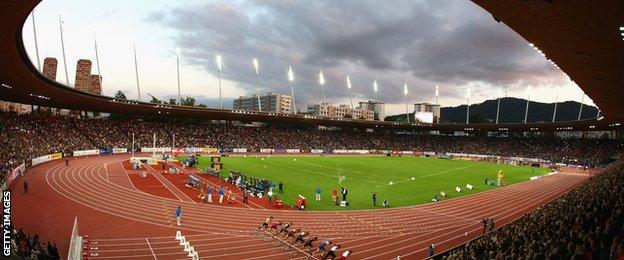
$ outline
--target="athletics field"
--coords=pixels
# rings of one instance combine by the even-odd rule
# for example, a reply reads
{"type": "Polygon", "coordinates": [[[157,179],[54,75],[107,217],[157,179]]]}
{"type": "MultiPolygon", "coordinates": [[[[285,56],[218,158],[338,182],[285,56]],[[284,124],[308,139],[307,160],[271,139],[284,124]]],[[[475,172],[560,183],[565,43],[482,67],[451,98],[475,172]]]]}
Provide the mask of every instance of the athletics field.
{"type": "MultiPolygon", "coordinates": [[[[532,176],[547,173],[548,169],[460,160],[453,160],[407,156],[398,157],[374,156],[251,156],[240,156],[222,157],[223,169],[220,176],[227,177],[230,170],[240,171],[248,176],[270,180],[276,185],[280,181],[284,183],[284,194],[277,194],[277,187],[274,191],[287,205],[294,205],[295,197],[300,194],[307,198],[309,210],[337,210],[381,208],[381,202],[386,198],[392,207],[397,207],[427,203],[437,194],[442,200],[446,200],[495,188],[484,183],[486,178],[496,179],[498,171],[502,168],[508,184],[526,181],[532,176]],[[332,187],[336,187],[339,194],[341,185],[349,189],[348,199],[350,206],[346,208],[334,205],[331,200],[332,187]],[[322,198],[320,202],[315,201],[315,191],[317,184],[322,189],[322,198]],[[377,207],[372,206],[372,191],[377,193],[377,207]],[[447,198],[441,198],[440,191],[447,192],[447,198]],[[466,189],[466,183],[474,186],[473,190],[466,189]],[[459,187],[463,190],[457,193],[454,187],[459,187]]],[[[198,168],[205,170],[210,164],[210,156],[199,157],[198,168]]]]}

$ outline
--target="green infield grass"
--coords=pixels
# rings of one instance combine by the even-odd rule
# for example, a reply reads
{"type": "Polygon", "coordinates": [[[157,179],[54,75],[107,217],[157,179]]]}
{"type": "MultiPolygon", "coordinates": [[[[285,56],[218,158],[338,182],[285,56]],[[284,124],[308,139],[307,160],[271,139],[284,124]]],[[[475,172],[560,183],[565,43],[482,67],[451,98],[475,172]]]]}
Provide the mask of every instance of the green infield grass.
{"type": "MultiPolygon", "coordinates": [[[[376,156],[257,156],[251,155],[222,157],[223,170],[220,176],[227,177],[230,170],[240,171],[251,177],[268,179],[277,185],[280,181],[284,183],[284,194],[277,194],[277,189],[273,191],[289,205],[293,205],[297,195],[303,195],[308,201],[308,210],[337,210],[381,208],[382,199],[387,199],[392,207],[397,207],[427,203],[437,194],[445,190],[447,197],[440,200],[446,200],[495,188],[484,183],[486,178],[496,179],[498,171],[502,169],[505,175],[507,184],[511,184],[529,180],[529,177],[546,173],[548,169],[461,160],[453,160],[407,156],[398,157],[376,156]],[[349,207],[336,206],[332,203],[331,192],[335,186],[340,194],[340,186],[348,187],[349,207]],[[322,191],[322,201],[315,201],[315,190],[318,185],[322,191]],[[377,207],[372,206],[372,191],[377,193],[377,207]],[[474,190],[467,190],[466,183],[474,186],[474,190]],[[455,186],[463,189],[459,193],[455,191],[455,186]]],[[[210,164],[210,157],[204,156],[199,159],[198,168],[205,170],[210,164]]]]}

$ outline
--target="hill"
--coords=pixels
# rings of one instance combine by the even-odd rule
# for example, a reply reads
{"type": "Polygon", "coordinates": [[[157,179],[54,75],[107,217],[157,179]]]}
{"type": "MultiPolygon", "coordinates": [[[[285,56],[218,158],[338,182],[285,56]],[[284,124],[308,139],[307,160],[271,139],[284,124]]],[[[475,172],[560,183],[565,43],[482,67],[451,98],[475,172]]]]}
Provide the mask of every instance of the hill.
{"type": "MultiPolygon", "coordinates": [[[[524,120],[526,105],[526,99],[509,97],[505,98],[501,98],[499,121],[501,123],[522,123],[524,120]]],[[[471,104],[470,109],[470,123],[476,123],[496,122],[497,99],[493,99],[476,104],[471,104]]],[[[552,122],[554,103],[544,103],[531,101],[529,105],[529,110],[527,122],[552,122]]],[[[572,121],[577,120],[580,104],[579,102],[571,101],[567,101],[558,103],[556,121],[572,121]]],[[[449,123],[465,123],[466,119],[466,104],[454,107],[441,107],[441,114],[442,122],[449,123]]],[[[593,106],[583,105],[583,109],[581,119],[595,118],[598,112],[597,108],[593,106]]],[[[400,115],[386,116],[385,121],[405,121],[405,114],[398,114],[400,115]]]]}

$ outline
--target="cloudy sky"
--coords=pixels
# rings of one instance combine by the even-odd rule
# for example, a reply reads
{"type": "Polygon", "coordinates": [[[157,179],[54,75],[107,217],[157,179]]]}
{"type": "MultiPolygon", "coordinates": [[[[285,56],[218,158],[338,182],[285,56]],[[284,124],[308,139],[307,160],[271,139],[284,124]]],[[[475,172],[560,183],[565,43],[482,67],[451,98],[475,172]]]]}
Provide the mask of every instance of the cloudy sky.
{"type": "MultiPolygon", "coordinates": [[[[490,14],[468,0],[441,1],[395,0],[319,0],[315,1],[269,0],[179,1],[154,0],[134,1],[93,1],[45,0],[35,10],[40,59],[50,56],[59,59],[58,82],[65,83],[59,31],[59,14],[62,15],[69,79],[69,85],[73,85],[76,60],[82,58],[95,60],[94,35],[97,39],[104,94],[111,95],[117,90],[122,90],[131,98],[137,97],[132,44],[136,42],[141,90],[145,101],[148,93],[161,98],[177,97],[176,68],[176,48],[181,52],[181,91],[183,96],[192,96],[210,106],[217,106],[218,94],[216,55],[221,54],[224,60],[223,83],[224,106],[231,107],[233,98],[254,93],[257,86],[251,63],[252,58],[258,58],[260,65],[259,84],[261,91],[290,92],[287,77],[288,66],[293,66],[295,95],[299,109],[322,100],[317,74],[322,70],[326,80],[325,89],[329,101],[335,103],[349,103],[345,77],[349,75],[353,83],[352,95],[355,100],[375,99],[372,80],[378,80],[380,100],[388,103],[388,114],[404,112],[402,84],[408,84],[407,102],[435,102],[435,85],[440,85],[440,102],[444,107],[465,103],[469,88],[472,103],[505,95],[526,98],[529,93],[532,100],[552,103],[559,88],[559,100],[581,100],[583,93],[564,73],[554,67],[529,46],[528,42],[505,25],[495,21],[490,14]]],[[[30,58],[36,65],[36,58],[31,16],[26,23],[23,36],[30,58]]],[[[586,96],[585,103],[593,104],[586,96]]]]}

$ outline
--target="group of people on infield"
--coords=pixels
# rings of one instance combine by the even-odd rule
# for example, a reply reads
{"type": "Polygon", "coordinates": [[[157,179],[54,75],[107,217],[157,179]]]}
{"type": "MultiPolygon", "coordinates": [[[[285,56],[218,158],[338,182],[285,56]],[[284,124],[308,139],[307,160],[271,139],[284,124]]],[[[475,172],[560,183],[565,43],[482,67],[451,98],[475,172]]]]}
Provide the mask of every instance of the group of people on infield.
{"type": "Polygon", "coordinates": [[[326,240],[321,241],[317,246],[313,245],[318,241],[318,236],[311,236],[310,232],[302,229],[293,227],[293,223],[291,222],[274,221],[273,217],[267,217],[257,229],[266,232],[275,238],[302,252],[306,253],[310,257],[314,256],[318,254],[321,259],[334,259],[345,260],[352,252],[352,250],[346,250],[341,253],[343,254],[338,253],[342,246],[332,241],[326,240]]]}

